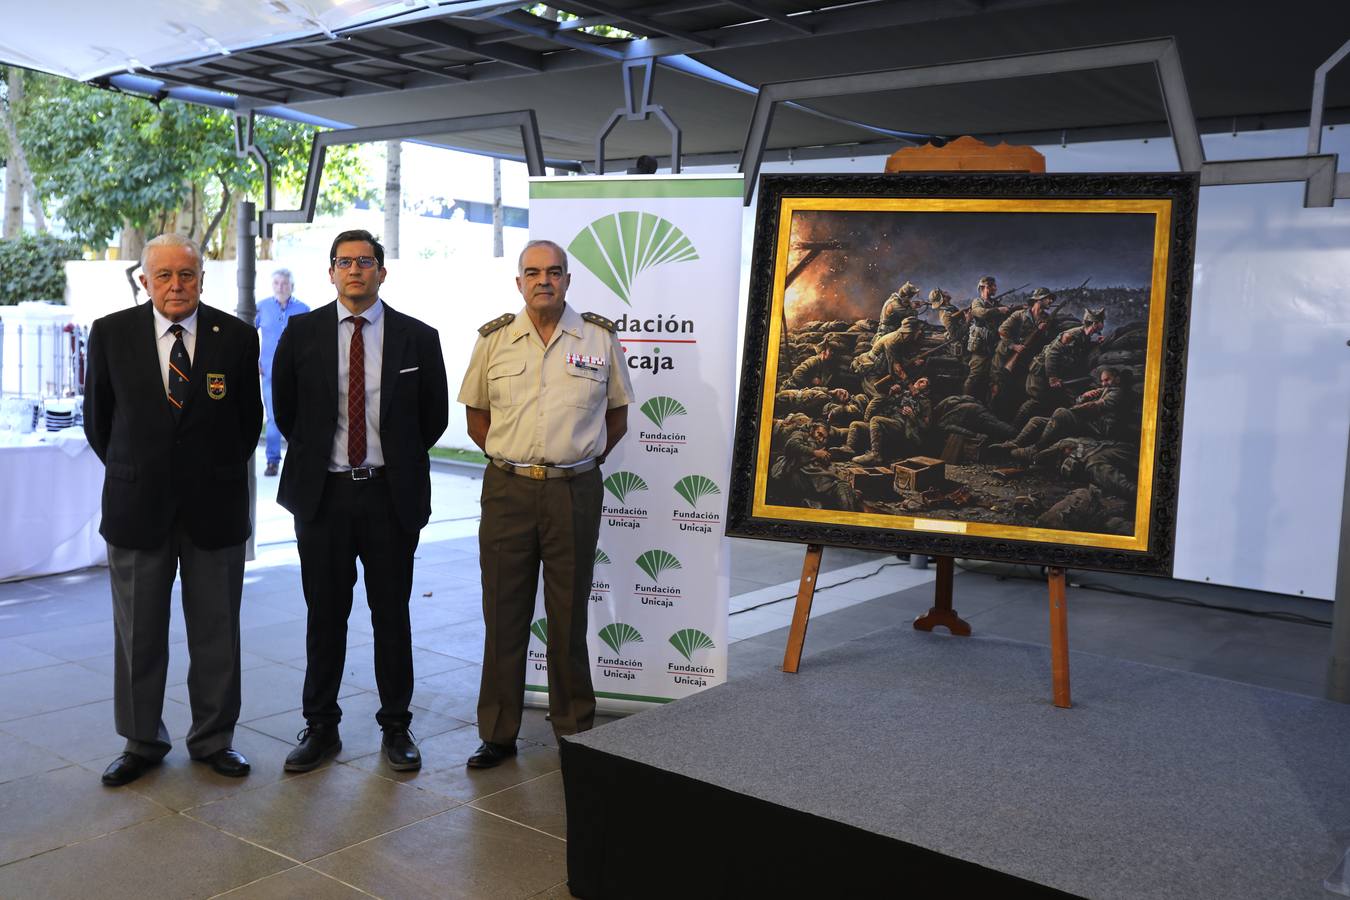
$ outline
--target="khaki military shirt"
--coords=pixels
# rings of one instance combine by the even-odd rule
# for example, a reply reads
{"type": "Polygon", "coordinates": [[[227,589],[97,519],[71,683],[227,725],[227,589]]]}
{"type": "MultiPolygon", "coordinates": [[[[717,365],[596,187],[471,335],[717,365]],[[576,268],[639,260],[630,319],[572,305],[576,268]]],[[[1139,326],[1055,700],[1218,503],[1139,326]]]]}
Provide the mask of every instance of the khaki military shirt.
{"type": "Polygon", "coordinates": [[[457,401],[467,406],[490,411],[491,421],[484,448],[488,457],[524,464],[567,465],[586,461],[603,453],[606,444],[605,411],[632,403],[634,396],[621,346],[616,336],[604,327],[586,321],[568,304],[546,348],[523,308],[510,323],[477,340],[457,401]]]}

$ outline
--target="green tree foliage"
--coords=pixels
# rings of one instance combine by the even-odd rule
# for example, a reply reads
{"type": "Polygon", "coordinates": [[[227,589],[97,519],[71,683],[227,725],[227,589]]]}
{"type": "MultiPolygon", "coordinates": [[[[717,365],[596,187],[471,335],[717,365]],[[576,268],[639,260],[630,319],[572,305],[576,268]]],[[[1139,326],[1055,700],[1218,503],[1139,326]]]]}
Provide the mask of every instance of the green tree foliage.
{"type": "MultiPolygon", "coordinates": [[[[103,246],[127,226],[148,234],[174,229],[201,239],[229,191],[230,203],[244,197],[262,203],[264,179],[256,162],[235,157],[232,116],[226,110],[169,100],[155,104],[147,100],[49,76],[32,75],[19,122],[20,135],[45,204],[82,243],[103,246]]],[[[255,141],[272,162],[278,206],[294,205],[303,185],[314,128],[279,119],[258,117],[255,141]]],[[[356,200],[374,196],[354,147],[339,147],[327,152],[319,211],[336,212],[356,200]]],[[[226,229],[218,228],[212,237],[221,242],[226,229]]]]}
{"type": "Polygon", "coordinates": [[[22,301],[37,300],[63,302],[66,285],[65,260],[80,255],[78,246],[46,234],[26,234],[14,239],[0,240],[0,305],[13,305],[22,301]]]}

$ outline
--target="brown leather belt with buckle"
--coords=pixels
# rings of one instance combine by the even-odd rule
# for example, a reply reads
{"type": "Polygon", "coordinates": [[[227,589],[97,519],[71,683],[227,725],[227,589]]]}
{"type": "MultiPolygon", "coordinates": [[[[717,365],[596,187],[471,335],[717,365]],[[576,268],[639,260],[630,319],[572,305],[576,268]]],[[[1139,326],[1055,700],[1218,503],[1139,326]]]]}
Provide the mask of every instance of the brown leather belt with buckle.
{"type": "Polygon", "coordinates": [[[592,459],[572,467],[560,467],[546,464],[524,465],[516,465],[500,459],[493,459],[491,463],[509,474],[530,478],[534,480],[560,479],[569,479],[590,471],[597,466],[596,460],[592,459]]]}

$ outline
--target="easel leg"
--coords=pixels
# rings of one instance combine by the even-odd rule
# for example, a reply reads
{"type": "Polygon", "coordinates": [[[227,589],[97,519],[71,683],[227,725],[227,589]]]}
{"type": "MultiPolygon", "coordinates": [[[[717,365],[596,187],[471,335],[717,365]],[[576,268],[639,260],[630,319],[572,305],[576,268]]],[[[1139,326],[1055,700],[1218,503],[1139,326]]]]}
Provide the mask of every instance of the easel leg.
{"type": "Polygon", "coordinates": [[[1057,708],[1068,708],[1072,707],[1070,689],[1066,589],[1066,574],[1064,569],[1052,567],[1048,570],[1052,667],[1053,703],[1057,708]]]}
{"type": "Polygon", "coordinates": [[[788,673],[797,673],[803,649],[807,627],[823,551],[823,545],[807,545],[795,608],[790,628],[782,670],[788,673]]]}
{"type": "Polygon", "coordinates": [[[954,561],[953,557],[939,556],[934,558],[936,563],[935,599],[934,604],[927,613],[915,619],[913,626],[916,630],[932,631],[935,626],[945,626],[951,634],[957,636],[968,636],[972,633],[969,623],[959,617],[953,608],[953,591],[954,561]]]}

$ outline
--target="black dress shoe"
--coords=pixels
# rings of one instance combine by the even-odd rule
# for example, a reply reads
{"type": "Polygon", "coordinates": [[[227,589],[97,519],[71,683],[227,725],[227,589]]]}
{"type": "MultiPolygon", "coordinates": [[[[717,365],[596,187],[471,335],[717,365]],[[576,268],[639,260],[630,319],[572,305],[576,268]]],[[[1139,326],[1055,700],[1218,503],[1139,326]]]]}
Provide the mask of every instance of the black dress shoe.
{"type": "Polygon", "coordinates": [[[341,749],[341,742],[337,725],[311,725],[304,729],[297,735],[298,745],[287,757],[283,769],[289,772],[305,772],[313,770],[326,758],[336,755],[341,749]]]}
{"type": "Polygon", "coordinates": [[[243,755],[234,749],[226,747],[204,757],[193,758],[197,761],[206,763],[218,774],[229,777],[242,777],[248,775],[251,768],[249,763],[243,755]]]}
{"type": "Polygon", "coordinates": [[[420,753],[409,729],[386,729],[383,735],[383,748],[390,768],[396,771],[411,771],[420,769],[422,764],[420,753]]]}
{"type": "Polygon", "coordinates": [[[151,768],[159,765],[159,761],[149,759],[131,752],[125,752],[107,767],[101,778],[103,784],[108,786],[119,787],[136,780],[151,768]]]}
{"type": "Polygon", "coordinates": [[[272,462],[268,462],[264,473],[265,477],[274,477],[278,475],[278,463],[272,462]]]}
{"type": "Polygon", "coordinates": [[[473,755],[468,758],[466,765],[471,768],[489,768],[497,766],[508,758],[517,755],[517,749],[515,743],[507,744],[498,744],[486,741],[481,743],[473,755]]]}

